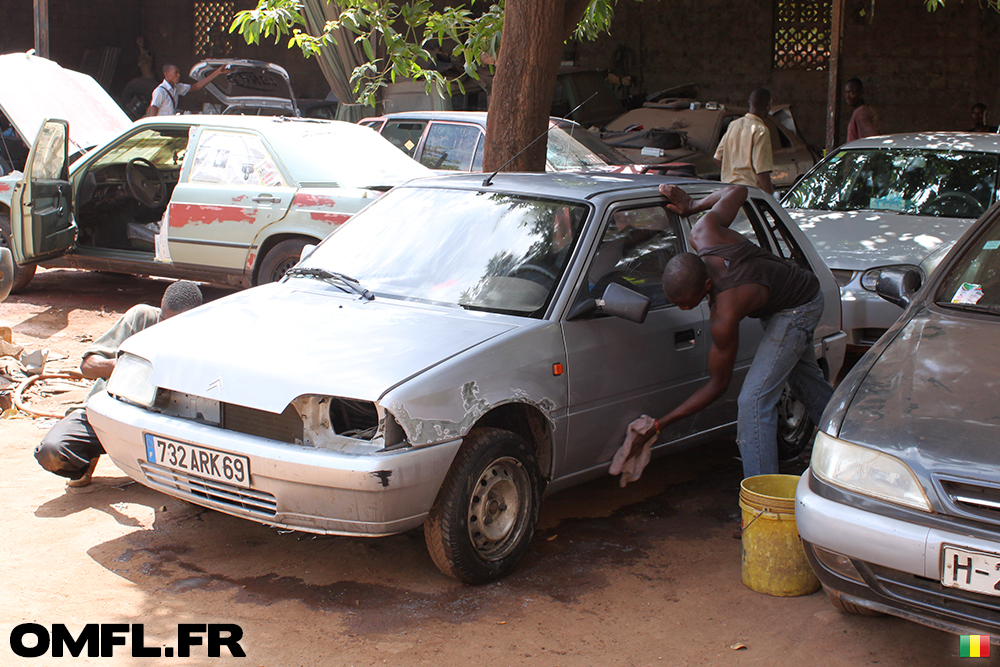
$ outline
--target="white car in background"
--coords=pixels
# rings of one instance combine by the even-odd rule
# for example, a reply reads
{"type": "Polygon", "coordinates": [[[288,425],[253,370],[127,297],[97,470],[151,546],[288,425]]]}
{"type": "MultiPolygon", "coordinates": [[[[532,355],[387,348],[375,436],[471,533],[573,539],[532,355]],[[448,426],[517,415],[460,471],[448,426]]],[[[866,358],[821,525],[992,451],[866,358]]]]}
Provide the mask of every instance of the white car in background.
{"type": "Polygon", "coordinates": [[[901,308],[878,297],[875,291],[881,271],[888,267],[915,269],[924,281],[967,227],[996,201],[998,176],[1000,172],[1000,138],[997,134],[941,132],[891,135],[867,138],[846,144],[828,156],[791,189],[782,200],[783,206],[812,242],[840,283],[843,311],[843,326],[851,345],[863,350],[874,343],[902,314],[901,308]]]}

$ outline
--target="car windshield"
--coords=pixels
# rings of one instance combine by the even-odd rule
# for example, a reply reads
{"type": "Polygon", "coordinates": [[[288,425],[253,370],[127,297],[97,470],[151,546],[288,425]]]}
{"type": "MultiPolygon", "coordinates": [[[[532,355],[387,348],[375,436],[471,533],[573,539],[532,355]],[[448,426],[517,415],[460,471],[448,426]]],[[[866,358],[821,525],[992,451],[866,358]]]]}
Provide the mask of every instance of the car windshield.
{"type": "MultiPolygon", "coordinates": [[[[579,136],[587,131],[583,130],[576,133],[572,136],[562,128],[552,127],[549,131],[547,150],[547,160],[552,170],[557,171],[577,170],[603,167],[608,164],[591,146],[584,143],[579,136]]],[[[628,163],[627,159],[623,164],[628,163]]]]}
{"type": "Polygon", "coordinates": [[[993,220],[978,236],[977,240],[967,248],[960,260],[948,273],[936,297],[936,302],[940,305],[956,308],[1000,314],[1000,217],[994,216],[993,220]]]}
{"type": "Polygon", "coordinates": [[[830,211],[875,210],[904,214],[959,218],[977,218],[993,202],[998,168],[998,154],[946,151],[911,148],[841,150],[807,176],[790,191],[783,202],[785,207],[830,211]]]}
{"type": "Polygon", "coordinates": [[[346,275],[379,297],[388,296],[460,306],[464,308],[537,317],[542,317],[579,235],[588,207],[580,202],[556,201],[502,193],[430,188],[396,188],[353,218],[302,262],[299,267],[321,269],[346,275]]]}

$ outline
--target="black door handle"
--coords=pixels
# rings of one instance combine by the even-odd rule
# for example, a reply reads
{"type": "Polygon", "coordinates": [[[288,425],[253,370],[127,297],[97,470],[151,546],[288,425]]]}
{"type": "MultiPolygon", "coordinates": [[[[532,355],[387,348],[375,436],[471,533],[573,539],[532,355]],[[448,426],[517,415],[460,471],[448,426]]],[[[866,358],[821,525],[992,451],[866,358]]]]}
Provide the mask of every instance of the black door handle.
{"type": "Polygon", "coordinates": [[[686,349],[694,346],[696,334],[694,329],[689,329],[687,330],[679,331],[675,332],[675,348],[680,349],[686,349]]]}

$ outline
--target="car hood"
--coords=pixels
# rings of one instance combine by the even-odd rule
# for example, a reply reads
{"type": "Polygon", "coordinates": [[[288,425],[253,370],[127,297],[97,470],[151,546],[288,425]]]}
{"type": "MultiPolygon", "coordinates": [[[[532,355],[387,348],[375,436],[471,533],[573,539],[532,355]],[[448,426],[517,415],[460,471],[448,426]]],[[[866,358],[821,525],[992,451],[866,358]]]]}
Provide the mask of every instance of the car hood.
{"type": "Polygon", "coordinates": [[[925,307],[918,310],[901,329],[861,381],[842,423],[839,436],[845,440],[866,444],[911,461],[916,460],[925,471],[949,469],[970,472],[978,468],[1000,469],[1000,447],[995,446],[1000,434],[1000,419],[997,415],[997,397],[1000,392],[1000,376],[997,366],[1000,355],[1000,318],[954,312],[936,307],[932,310],[925,307]]]}
{"type": "Polygon", "coordinates": [[[871,211],[823,211],[800,209],[787,209],[789,216],[806,234],[820,255],[831,269],[858,270],[893,264],[918,264],[941,244],[955,242],[974,220],[965,219],[904,215],[889,212],[871,211]]]}
{"type": "Polygon", "coordinates": [[[85,74],[64,68],[51,60],[22,53],[0,55],[0,109],[10,120],[16,131],[29,146],[33,144],[43,121],[51,117],[69,121],[70,154],[87,149],[110,140],[132,125],[132,121],[118,105],[93,78],[85,74]]]}
{"type": "Polygon", "coordinates": [[[227,106],[255,106],[285,108],[293,108],[295,99],[286,70],[280,66],[263,61],[243,59],[206,59],[193,66],[189,76],[196,81],[204,79],[220,66],[229,66],[228,70],[206,85],[205,89],[227,106]]]}
{"type": "Polygon", "coordinates": [[[378,297],[368,302],[345,296],[338,288],[322,283],[298,280],[252,288],[173,318],[126,340],[121,349],[153,363],[153,382],[160,387],[276,413],[282,412],[293,399],[310,393],[374,401],[391,388],[461,352],[512,329],[516,325],[498,321],[490,315],[416,304],[378,297]]]}

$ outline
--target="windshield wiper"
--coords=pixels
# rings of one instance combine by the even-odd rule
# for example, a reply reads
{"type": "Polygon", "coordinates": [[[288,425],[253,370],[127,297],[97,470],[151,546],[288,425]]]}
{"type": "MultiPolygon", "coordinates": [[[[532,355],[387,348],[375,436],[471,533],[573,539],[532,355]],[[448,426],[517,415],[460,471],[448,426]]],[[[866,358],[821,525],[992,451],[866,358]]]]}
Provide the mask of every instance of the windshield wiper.
{"type": "Polygon", "coordinates": [[[997,314],[999,309],[995,306],[989,306],[974,304],[956,303],[950,302],[937,302],[937,305],[948,308],[993,314],[997,314]]]}
{"type": "Polygon", "coordinates": [[[345,286],[351,291],[359,295],[366,300],[374,300],[374,294],[369,290],[365,288],[355,279],[344,274],[319,268],[295,267],[286,270],[285,277],[294,276],[315,278],[342,288],[345,286]]]}

